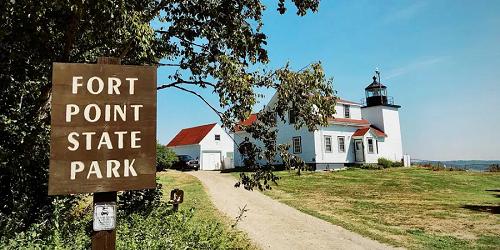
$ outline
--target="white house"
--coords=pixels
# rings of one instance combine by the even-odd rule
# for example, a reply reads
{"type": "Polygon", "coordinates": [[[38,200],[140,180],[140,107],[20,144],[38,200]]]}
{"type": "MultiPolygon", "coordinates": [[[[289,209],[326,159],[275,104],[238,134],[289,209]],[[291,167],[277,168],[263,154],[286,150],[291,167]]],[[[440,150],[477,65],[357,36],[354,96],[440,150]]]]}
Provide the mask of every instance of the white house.
{"type": "MultiPolygon", "coordinates": [[[[352,164],[375,163],[382,157],[395,161],[402,161],[403,153],[399,117],[399,105],[394,104],[392,98],[387,96],[387,88],[374,76],[371,84],[365,88],[366,97],[364,104],[338,99],[335,116],[329,119],[329,126],[321,127],[314,131],[310,131],[306,128],[294,129],[294,117],[289,114],[285,122],[278,119],[278,125],[277,144],[289,144],[291,153],[301,157],[305,162],[316,170],[337,168],[352,164]]],[[[235,142],[235,154],[234,165],[243,167],[243,161],[238,149],[238,145],[247,138],[258,146],[263,146],[261,142],[253,140],[251,136],[245,131],[237,131],[234,136],[235,142]]],[[[257,115],[253,114],[241,124],[248,125],[258,121],[257,115]]],[[[276,94],[266,107],[272,107],[275,102],[276,94]]],[[[276,164],[280,164],[281,160],[277,157],[276,164]]]]}
{"type": "Polygon", "coordinates": [[[183,129],[167,144],[167,147],[173,150],[178,155],[188,155],[195,159],[199,159],[200,167],[201,170],[216,170],[233,168],[233,153],[234,143],[231,137],[222,129],[220,125],[215,123],[183,129]]]}

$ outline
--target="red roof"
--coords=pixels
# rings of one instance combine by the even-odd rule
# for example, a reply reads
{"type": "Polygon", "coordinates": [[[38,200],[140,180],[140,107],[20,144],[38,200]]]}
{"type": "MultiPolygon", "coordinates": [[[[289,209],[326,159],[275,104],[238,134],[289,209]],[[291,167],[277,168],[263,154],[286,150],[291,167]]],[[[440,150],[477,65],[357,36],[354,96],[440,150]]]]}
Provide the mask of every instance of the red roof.
{"type": "Polygon", "coordinates": [[[330,123],[339,123],[346,124],[363,125],[368,125],[370,124],[368,120],[363,119],[357,120],[359,119],[340,118],[329,118],[328,121],[330,123]]]}
{"type": "Polygon", "coordinates": [[[378,137],[387,137],[387,135],[381,130],[373,125],[370,126],[371,128],[378,137]]]}
{"type": "Polygon", "coordinates": [[[387,135],[381,130],[372,125],[369,127],[364,127],[357,130],[355,132],[353,135],[353,137],[356,136],[363,136],[371,129],[376,136],[379,137],[386,137],[387,135]]]}
{"type": "Polygon", "coordinates": [[[210,124],[194,127],[183,129],[167,144],[167,147],[178,146],[187,145],[198,144],[212,129],[216,124],[217,123],[212,123],[214,124],[210,124]]]}
{"type": "Polygon", "coordinates": [[[249,126],[253,124],[257,119],[257,114],[251,114],[248,118],[243,121],[240,122],[235,128],[235,130],[236,132],[241,130],[240,126],[242,125],[247,126],[249,126]]]}
{"type": "Polygon", "coordinates": [[[370,128],[368,127],[363,127],[365,128],[361,128],[355,131],[355,133],[351,136],[355,137],[353,136],[363,136],[368,132],[370,128]]]}

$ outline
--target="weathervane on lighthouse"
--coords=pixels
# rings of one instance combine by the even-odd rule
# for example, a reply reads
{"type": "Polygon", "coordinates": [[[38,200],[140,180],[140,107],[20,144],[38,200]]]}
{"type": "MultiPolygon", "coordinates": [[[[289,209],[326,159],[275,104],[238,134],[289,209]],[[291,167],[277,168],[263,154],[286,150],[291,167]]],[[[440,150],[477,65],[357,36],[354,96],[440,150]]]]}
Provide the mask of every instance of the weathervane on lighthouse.
{"type": "MultiPolygon", "coordinates": [[[[380,76],[380,72],[378,67],[376,67],[375,74],[376,74],[378,78],[379,88],[380,94],[381,92],[382,94],[382,86],[380,76]]],[[[383,97],[383,95],[381,94],[380,96],[381,98],[381,102],[384,102],[383,97]]]]}

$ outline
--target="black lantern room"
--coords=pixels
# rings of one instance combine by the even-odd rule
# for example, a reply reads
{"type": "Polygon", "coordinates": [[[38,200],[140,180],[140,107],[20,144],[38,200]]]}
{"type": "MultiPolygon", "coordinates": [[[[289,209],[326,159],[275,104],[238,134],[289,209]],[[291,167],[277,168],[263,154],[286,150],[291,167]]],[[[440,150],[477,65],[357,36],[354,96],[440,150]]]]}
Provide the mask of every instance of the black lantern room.
{"type": "Polygon", "coordinates": [[[380,83],[380,79],[381,78],[377,79],[377,76],[373,76],[373,82],[365,88],[366,100],[366,105],[367,107],[380,105],[388,105],[387,87],[380,83]]]}

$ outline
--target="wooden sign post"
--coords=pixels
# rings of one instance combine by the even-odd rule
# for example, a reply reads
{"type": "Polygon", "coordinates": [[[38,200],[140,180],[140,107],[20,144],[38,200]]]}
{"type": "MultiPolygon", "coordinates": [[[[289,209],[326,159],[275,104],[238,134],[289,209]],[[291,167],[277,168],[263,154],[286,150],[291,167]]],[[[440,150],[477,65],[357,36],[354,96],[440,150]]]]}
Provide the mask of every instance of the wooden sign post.
{"type": "Polygon", "coordinates": [[[51,106],[51,141],[49,179],[49,195],[85,193],[94,193],[94,210],[99,205],[102,231],[94,232],[92,236],[92,249],[115,249],[114,221],[108,221],[116,217],[116,191],[156,188],[156,66],[139,66],[119,65],[119,58],[100,58],[97,64],[53,63],[53,90],[51,106]]]}
{"type": "MultiPolygon", "coordinates": [[[[91,237],[92,247],[93,250],[103,249],[107,250],[116,249],[116,232],[115,228],[108,230],[97,231],[93,228],[91,237]]],[[[116,190],[113,192],[102,192],[94,193],[93,198],[93,208],[95,211],[97,203],[106,202],[115,203],[115,207],[116,209],[117,194],[116,190]]],[[[121,60],[119,58],[115,58],[99,57],[97,60],[97,64],[121,64],[121,60]]],[[[94,220],[96,219],[94,214],[93,219],[94,220]]]]}

